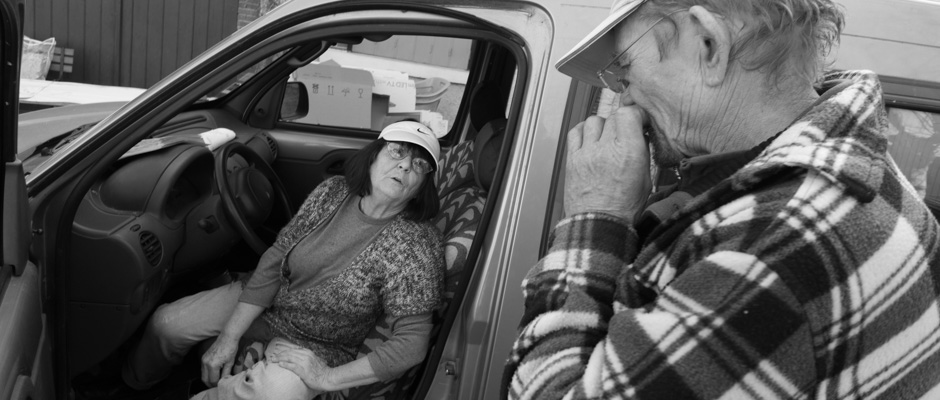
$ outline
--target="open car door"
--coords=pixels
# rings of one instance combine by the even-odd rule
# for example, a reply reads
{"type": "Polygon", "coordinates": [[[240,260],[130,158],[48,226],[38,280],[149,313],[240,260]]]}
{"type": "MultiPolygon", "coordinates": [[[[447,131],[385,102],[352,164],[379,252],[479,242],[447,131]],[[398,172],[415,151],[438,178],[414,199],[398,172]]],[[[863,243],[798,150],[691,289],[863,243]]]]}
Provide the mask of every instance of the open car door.
{"type": "Polygon", "coordinates": [[[3,191],[2,223],[2,247],[0,253],[3,262],[0,268],[0,399],[24,400],[29,399],[52,399],[51,349],[41,302],[40,278],[36,266],[28,261],[27,253],[30,241],[29,210],[22,164],[16,157],[20,52],[22,38],[23,0],[0,0],[0,91],[0,124],[2,136],[0,147],[3,169],[0,182],[3,191]]]}

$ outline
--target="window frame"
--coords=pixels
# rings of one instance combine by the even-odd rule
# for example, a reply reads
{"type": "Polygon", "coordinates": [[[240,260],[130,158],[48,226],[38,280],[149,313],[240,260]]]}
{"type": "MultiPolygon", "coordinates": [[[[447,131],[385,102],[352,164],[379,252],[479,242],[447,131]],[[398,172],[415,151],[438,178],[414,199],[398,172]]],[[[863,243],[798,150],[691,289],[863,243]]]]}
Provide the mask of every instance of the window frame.
{"type": "MultiPolygon", "coordinates": [[[[940,116],[940,83],[888,76],[879,76],[882,86],[886,111],[890,109],[899,109],[931,113],[940,116]]],[[[940,221],[940,201],[931,201],[922,199],[936,218],[940,221]]],[[[940,181],[934,184],[940,185],[940,181]]]]}

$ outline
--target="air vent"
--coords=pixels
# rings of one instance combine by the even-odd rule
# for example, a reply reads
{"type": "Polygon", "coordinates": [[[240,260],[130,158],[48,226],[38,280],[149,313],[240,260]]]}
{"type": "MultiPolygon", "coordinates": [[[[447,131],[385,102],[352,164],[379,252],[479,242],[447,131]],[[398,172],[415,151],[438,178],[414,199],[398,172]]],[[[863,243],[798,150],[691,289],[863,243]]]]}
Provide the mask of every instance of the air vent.
{"type": "Polygon", "coordinates": [[[268,146],[272,154],[272,159],[276,159],[278,152],[278,147],[276,142],[266,131],[261,133],[268,146]]]}
{"type": "Polygon", "coordinates": [[[162,257],[163,251],[162,244],[157,236],[151,232],[147,231],[143,231],[139,237],[142,250],[148,262],[153,266],[158,265],[162,257]]]}

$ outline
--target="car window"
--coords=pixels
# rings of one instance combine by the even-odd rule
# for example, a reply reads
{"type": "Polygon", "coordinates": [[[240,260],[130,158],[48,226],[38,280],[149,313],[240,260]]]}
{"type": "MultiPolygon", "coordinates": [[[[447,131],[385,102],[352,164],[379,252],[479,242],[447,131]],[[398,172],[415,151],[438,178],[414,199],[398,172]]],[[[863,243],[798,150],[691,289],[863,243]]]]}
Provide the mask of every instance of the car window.
{"type": "Polygon", "coordinates": [[[902,173],[907,177],[918,193],[931,208],[936,210],[940,209],[940,162],[936,162],[940,156],[940,113],[913,110],[895,107],[890,107],[888,111],[889,129],[888,128],[889,151],[902,173]]]}
{"type": "Polygon", "coordinates": [[[296,70],[291,76],[291,80],[303,83],[309,97],[309,112],[304,118],[290,120],[290,123],[372,130],[377,132],[390,123],[406,119],[421,121],[443,136],[452,127],[460,105],[468,78],[472,40],[446,37],[397,35],[386,38],[367,39],[358,44],[345,44],[334,46],[316,60],[296,70]]]}

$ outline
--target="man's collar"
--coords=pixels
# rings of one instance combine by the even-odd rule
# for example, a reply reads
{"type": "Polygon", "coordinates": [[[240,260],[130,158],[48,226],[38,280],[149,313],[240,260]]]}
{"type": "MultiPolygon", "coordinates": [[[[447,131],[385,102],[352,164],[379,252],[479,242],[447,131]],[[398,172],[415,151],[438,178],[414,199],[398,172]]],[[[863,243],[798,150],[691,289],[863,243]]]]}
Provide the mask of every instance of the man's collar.
{"type": "Polygon", "coordinates": [[[883,134],[887,121],[882,99],[881,87],[876,74],[869,71],[842,71],[829,74],[825,82],[820,86],[821,94],[815,105],[771,143],[758,157],[733,176],[734,188],[744,190],[783,168],[799,168],[816,171],[840,184],[861,201],[871,201],[881,183],[887,163],[887,142],[883,134]]]}

